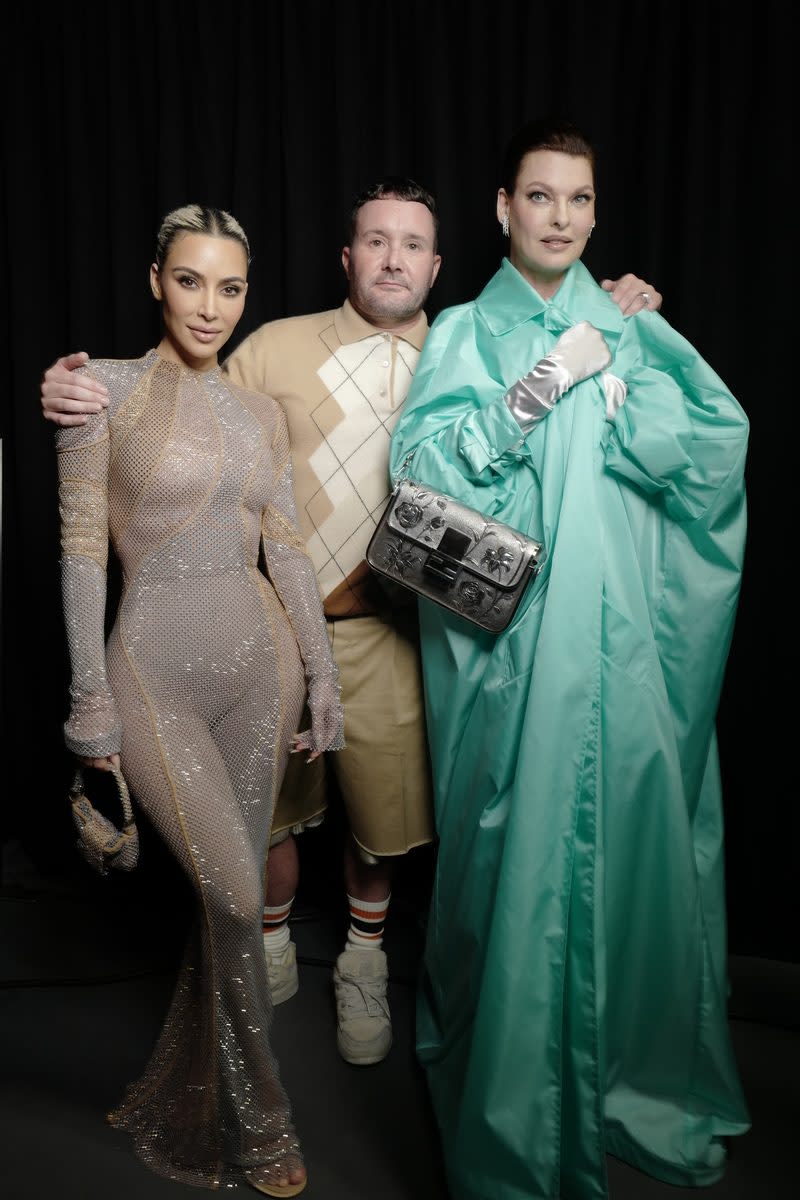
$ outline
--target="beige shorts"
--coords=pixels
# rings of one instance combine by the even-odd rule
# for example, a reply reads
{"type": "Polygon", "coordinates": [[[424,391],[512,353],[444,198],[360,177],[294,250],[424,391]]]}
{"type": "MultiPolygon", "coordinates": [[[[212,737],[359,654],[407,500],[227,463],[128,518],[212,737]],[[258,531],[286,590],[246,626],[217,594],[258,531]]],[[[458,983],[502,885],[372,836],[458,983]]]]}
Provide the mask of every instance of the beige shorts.
{"type": "Polygon", "coordinates": [[[391,621],[373,615],[327,622],[334,655],[339,671],[345,717],[346,748],[307,764],[303,755],[292,755],[274,815],[271,845],[281,841],[288,831],[318,824],[327,805],[326,774],[331,771],[335,774],[352,835],[363,850],[377,857],[401,855],[434,839],[430,769],[425,729],[424,705],[415,610],[393,613],[391,621]]]}

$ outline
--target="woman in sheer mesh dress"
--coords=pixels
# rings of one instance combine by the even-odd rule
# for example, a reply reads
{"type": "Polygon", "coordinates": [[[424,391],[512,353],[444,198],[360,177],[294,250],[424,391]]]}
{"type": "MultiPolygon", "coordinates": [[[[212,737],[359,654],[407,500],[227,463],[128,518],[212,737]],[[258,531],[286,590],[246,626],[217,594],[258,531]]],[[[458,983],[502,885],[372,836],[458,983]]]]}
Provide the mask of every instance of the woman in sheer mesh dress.
{"type": "Polygon", "coordinates": [[[83,369],[108,387],[110,406],[81,425],[58,433],[64,612],[72,667],[71,710],[65,728],[67,746],[85,764],[106,769],[119,760],[133,795],[180,864],[196,896],[196,917],[165,1024],[149,1063],[108,1119],[133,1135],[138,1155],[154,1172],[212,1189],[242,1179],[266,1196],[297,1196],[307,1177],[268,1036],[272,1010],[261,938],[264,860],[275,796],[291,750],[316,754],[343,746],[339,691],[314,572],[296,525],[287,424],[276,401],[234,386],[219,370],[218,355],[244,310],[250,247],[242,227],[225,211],[190,204],[165,216],[149,281],[162,310],[164,335],[158,347],[137,360],[91,360],[83,369]],[[123,590],[113,630],[104,645],[108,538],[122,567],[123,590]],[[312,729],[296,733],[307,694],[312,729]]]}

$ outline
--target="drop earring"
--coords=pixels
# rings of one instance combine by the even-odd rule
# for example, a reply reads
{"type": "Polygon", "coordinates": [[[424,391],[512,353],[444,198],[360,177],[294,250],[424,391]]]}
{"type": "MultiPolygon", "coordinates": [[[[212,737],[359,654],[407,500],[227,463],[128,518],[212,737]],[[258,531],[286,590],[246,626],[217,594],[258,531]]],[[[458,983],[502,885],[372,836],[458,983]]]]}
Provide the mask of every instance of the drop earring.
{"type": "Polygon", "coordinates": [[[591,237],[593,231],[595,227],[596,222],[593,222],[593,223],[589,230],[587,237],[591,237]]]}
{"type": "Polygon", "coordinates": [[[501,223],[502,232],[504,237],[509,237],[510,235],[509,217],[507,211],[503,216],[501,223]]]}

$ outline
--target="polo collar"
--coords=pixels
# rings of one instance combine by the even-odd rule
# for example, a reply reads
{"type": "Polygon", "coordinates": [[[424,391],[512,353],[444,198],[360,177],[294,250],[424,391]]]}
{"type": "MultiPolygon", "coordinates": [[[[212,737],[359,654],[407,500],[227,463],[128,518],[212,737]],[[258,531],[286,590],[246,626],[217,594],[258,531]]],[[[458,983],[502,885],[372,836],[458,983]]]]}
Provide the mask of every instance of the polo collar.
{"type": "Polygon", "coordinates": [[[415,348],[421,350],[428,332],[428,322],[424,312],[419,313],[413,325],[401,332],[396,332],[379,328],[366,321],[353,307],[347,298],[341,308],[334,313],[334,325],[341,344],[345,345],[386,333],[407,342],[415,348]]]}

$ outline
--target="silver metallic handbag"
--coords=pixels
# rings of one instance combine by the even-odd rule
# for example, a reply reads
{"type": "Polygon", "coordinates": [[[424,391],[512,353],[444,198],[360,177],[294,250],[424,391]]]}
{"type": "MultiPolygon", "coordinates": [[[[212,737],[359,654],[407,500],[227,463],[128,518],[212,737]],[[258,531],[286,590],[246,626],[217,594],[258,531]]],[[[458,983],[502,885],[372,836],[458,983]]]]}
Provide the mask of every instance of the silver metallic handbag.
{"type": "Polygon", "coordinates": [[[121,808],[124,823],[120,829],[94,805],[86,793],[84,768],[78,765],[69,794],[73,820],[78,833],[77,848],[88,863],[102,875],[108,875],[110,868],[128,871],[136,867],[139,850],[139,840],[128,789],[125,780],[119,767],[112,767],[108,774],[112,775],[116,785],[116,797],[121,808]]]}
{"type": "Polygon", "coordinates": [[[401,476],[367,548],[366,561],[375,572],[462,617],[490,633],[498,634],[508,627],[525,592],[543,563],[543,544],[427,485],[401,476]]]}

